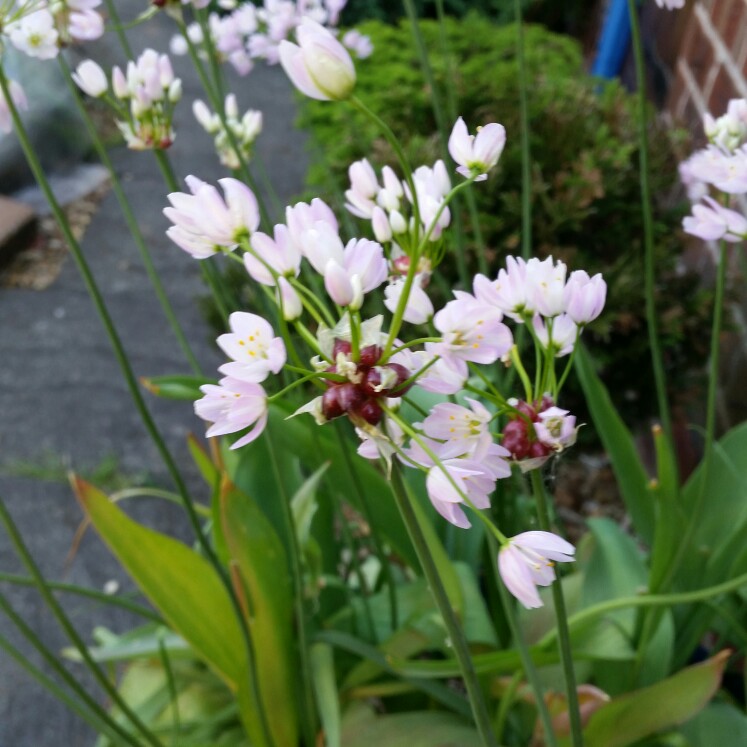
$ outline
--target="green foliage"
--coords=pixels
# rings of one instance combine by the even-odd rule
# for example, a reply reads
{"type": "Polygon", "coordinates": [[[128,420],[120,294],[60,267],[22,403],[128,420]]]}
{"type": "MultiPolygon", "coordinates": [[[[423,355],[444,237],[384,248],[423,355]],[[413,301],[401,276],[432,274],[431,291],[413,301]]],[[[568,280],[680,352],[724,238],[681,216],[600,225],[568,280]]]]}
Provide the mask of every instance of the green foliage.
{"type": "MultiPolygon", "coordinates": [[[[625,419],[631,424],[654,410],[642,281],[642,226],[638,174],[638,150],[635,119],[636,101],[616,83],[603,84],[584,74],[581,48],[575,41],[529,24],[525,30],[532,165],[533,254],[564,259],[570,267],[603,272],[609,285],[607,310],[587,335],[603,368],[603,377],[625,419]]],[[[442,101],[448,86],[456,99],[457,109],[471,128],[494,120],[505,124],[508,141],[498,167],[487,181],[474,187],[491,271],[496,272],[506,254],[519,252],[521,217],[521,167],[519,101],[515,26],[495,26],[474,13],[460,20],[448,19],[445,25],[454,77],[440,52],[438,23],[424,20],[420,25],[442,101]]],[[[698,278],[676,272],[676,261],[681,252],[680,211],[668,198],[676,178],[677,150],[683,146],[683,133],[652,123],[650,133],[652,189],[658,200],[655,207],[659,318],[671,391],[681,394],[688,389],[687,375],[705,356],[703,331],[710,313],[709,294],[698,289],[698,278]]],[[[375,42],[375,62],[358,64],[357,95],[391,125],[412,163],[431,163],[443,155],[431,103],[406,22],[394,27],[371,21],[360,26],[375,42]]],[[[308,127],[326,159],[311,170],[309,184],[315,194],[347,186],[347,165],[365,156],[378,165],[396,165],[389,147],[370,122],[348,107],[305,100],[300,125],[308,127]]],[[[474,269],[476,248],[466,212],[467,250],[474,269]]],[[[454,277],[453,252],[441,270],[454,277]]],[[[566,402],[584,418],[583,404],[573,399],[566,402]]]]}

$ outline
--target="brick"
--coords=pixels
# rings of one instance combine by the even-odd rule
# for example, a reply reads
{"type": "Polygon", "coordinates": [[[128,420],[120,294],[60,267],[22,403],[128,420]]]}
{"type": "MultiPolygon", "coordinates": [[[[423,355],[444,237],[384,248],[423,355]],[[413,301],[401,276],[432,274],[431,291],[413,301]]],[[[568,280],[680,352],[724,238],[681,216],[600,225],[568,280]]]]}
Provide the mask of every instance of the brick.
{"type": "Polygon", "coordinates": [[[8,261],[19,251],[30,245],[36,235],[37,223],[37,218],[33,209],[24,203],[0,195],[0,266],[8,261]]]}
{"type": "Polygon", "coordinates": [[[736,52],[735,43],[736,43],[743,24],[747,18],[747,5],[744,0],[720,0],[715,5],[712,16],[716,30],[720,35],[728,49],[736,56],[736,52]]]}
{"type": "Polygon", "coordinates": [[[693,76],[699,87],[703,86],[715,61],[714,51],[708,39],[705,35],[697,19],[693,16],[685,34],[680,55],[686,59],[692,72],[693,76]]]}
{"type": "Polygon", "coordinates": [[[729,100],[738,97],[733,81],[725,69],[721,66],[712,86],[708,100],[708,110],[715,116],[722,114],[726,109],[729,100]]]}

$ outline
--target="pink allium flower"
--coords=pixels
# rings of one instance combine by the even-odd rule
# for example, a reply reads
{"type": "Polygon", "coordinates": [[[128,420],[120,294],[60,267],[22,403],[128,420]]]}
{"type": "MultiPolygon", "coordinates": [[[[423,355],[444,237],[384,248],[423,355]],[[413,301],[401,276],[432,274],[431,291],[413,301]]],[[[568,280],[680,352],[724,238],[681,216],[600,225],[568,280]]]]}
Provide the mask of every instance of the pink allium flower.
{"type": "Polygon", "coordinates": [[[380,243],[386,243],[392,240],[393,236],[392,226],[386,213],[382,208],[377,205],[373,209],[371,217],[372,227],[376,240],[380,243]]]}
{"type": "Polygon", "coordinates": [[[541,261],[536,258],[529,259],[526,264],[526,277],[527,309],[532,309],[547,317],[553,317],[565,311],[565,302],[564,293],[567,268],[562,261],[554,262],[551,256],[541,261]]]}
{"type": "Polygon", "coordinates": [[[101,15],[93,9],[101,5],[101,0],[66,0],[65,4],[70,12],[68,19],[67,33],[73,40],[88,41],[100,38],[104,32],[104,21],[101,15]]]}
{"type": "Polygon", "coordinates": [[[405,438],[401,427],[391,419],[385,418],[378,427],[356,428],[356,433],[362,441],[356,452],[362,457],[371,460],[382,458],[389,464],[393,455],[401,448],[405,438]]]}
{"type": "Polygon", "coordinates": [[[499,359],[509,351],[513,343],[513,338],[509,329],[501,322],[502,316],[499,310],[480,302],[473,296],[464,292],[457,292],[457,299],[449,302],[434,317],[434,325],[442,335],[443,340],[435,349],[440,355],[483,364],[490,364],[499,359]]]}
{"type": "Polygon", "coordinates": [[[253,425],[254,426],[248,433],[233,444],[230,449],[237,449],[255,440],[263,431],[267,422],[267,398],[264,389],[258,384],[235,379],[229,376],[220,380],[219,385],[205,385],[200,388],[204,396],[194,403],[195,413],[202,419],[212,423],[206,434],[211,437],[237,432],[253,425]]]}
{"type": "Polygon", "coordinates": [[[735,243],[744,240],[747,235],[747,219],[739,213],[724,207],[706,195],[703,200],[707,205],[697,204],[692,207],[693,215],[683,218],[683,229],[688,233],[707,241],[712,241],[722,239],[726,241],[735,243]]]}
{"type": "Polygon", "coordinates": [[[306,231],[313,228],[318,228],[317,223],[326,223],[336,235],[339,230],[338,223],[333,211],[324,201],[315,197],[310,204],[304,203],[298,203],[291,207],[286,207],[286,222],[292,238],[303,252],[303,237],[306,231]]]}
{"type": "Polygon", "coordinates": [[[291,321],[300,317],[303,311],[303,307],[301,299],[297,291],[293,288],[285,277],[280,277],[276,289],[276,298],[278,305],[282,310],[283,318],[287,321],[291,321]]]}
{"type": "Polygon", "coordinates": [[[575,547],[555,534],[543,531],[530,531],[519,534],[510,539],[501,549],[498,556],[498,568],[503,581],[510,592],[528,609],[543,607],[543,603],[537,590],[537,586],[550,586],[556,577],[554,569],[555,562],[574,562],[575,547]]]}
{"type": "Polygon", "coordinates": [[[526,268],[526,262],[521,258],[510,256],[506,257],[506,269],[499,270],[498,277],[493,281],[482,275],[475,276],[473,283],[474,294],[482,303],[492,306],[519,323],[523,322],[523,314],[528,311],[526,268]]]}
{"type": "Polygon", "coordinates": [[[449,458],[467,455],[479,460],[486,454],[492,442],[489,426],[492,419],[491,413],[477,400],[467,399],[470,409],[454,403],[441,403],[436,405],[422,424],[423,430],[428,437],[443,441],[442,457],[449,458]]]}
{"type": "Polygon", "coordinates": [[[538,419],[534,424],[535,434],[540,442],[559,452],[575,444],[577,432],[575,416],[569,415],[569,411],[561,409],[555,405],[543,411],[538,413],[538,419]]]}
{"type": "Polygon", "coordinates": [[[294,85],[305,95],[318,100],[344,100],[350,96],[354,87],[356,78],[355,69],[349,54],[343,45],[325,28],[305,17],[296,30],[298,45],[283,39],[279,44],[279,54],[281,64],[294,85]]]}
{"type": "MultiPolygon", "coordinates": [[[[424,324],[433,316],[434,310],[433,304],[422,286],[422,276],[416,275],[410,290],[403,318],[407,322],[413,324],[424,324]]],[[[398,278],[388,284],[384,290],[385,298],[384,304],[388,310],[394,313],[399,303],[405,282],[405,278],[398,278]]]]}
{"type": "MultiPolygon", "coordinates": [[[[28,102],[24,91],[20,84],[13,80],[9,80],[8,83],[10,96],[16,108],[24,111],[28,109],[28,102]]],[[[0,132],[7,134],[11,132],[13,124],[12,118],[8,104],[2,91],[0,91],[0,132]]]]}
{"type": "Polygon", "coordinates": [[[454,126],[448,142],[449,153],[458,165],[457,172],[468,178],[475,177],[475,181],[481,181],[487,179],[487,172],[497,164],[505,144],[506,135],[504,126],[496,123],[491,123],[478,129],[477,135],[469,135],[466,124],[460,116],[454,126]]]}
{"type": "Polygon", "coordinates": [[[747,138],[747,99],[731,99],[728,104],[726,113],[717,119],[708,113],[704,114],[704,130],[707,137],[713,144],[726,151],[733,151],[743,144],[747,138]]]}
{"type": "Polygon", "coordinates": [[[683,8],[685,4],[685,0],[656,0],[657,5],[661,8],[665,8],[669,10],[678,9],[683,8]]]}
{"type": "Polygon", "coordinates": [[[685,188],[687,193],[688,199],[693,202],[697,202],[708,193],[708,189],[707,185],[693,174],[690,159],[687,159],[679,164],[678,169],[680,180],[685,188]]]}
{"type": "Polygon", "coordinates": [[[256,199],[252,191],[240,181],[232,178],[218,180],[224,191],[224,197],[212,186],[190,175],[186,180],[192,194],[178,192],[169,194],[168,198],[172,206],[164,209],[164,213],[175,225],[167,230],[167,235],[184,250],[201,259],[213,253],[215,246],[234,249],[242,239],[252,234],[259,226],[259,212],[256,199]]]}
{"type": "Polygon", "coordinates": [[[262,284],[272,286],[276,284],[272,271],[281,276],[298,276],[301,262],[301,254],[296,244],[292,241],[289,230],[285,225],[279,224],[274,227],[274,238],[258,231],[253,233],[250,240],[252,251],[244,254],[243,260],[248,273],[253,279],[262,284]]]}
{"type": "Polygon", "coordinates": [[[440,394],[456,394],[462,390],[468,377],[468,369],[466,363],[461,359],[449,357],[439,357],[438,343],[426,343],[424,351],[412,351],[408,349],[403,350],[392,356],[392,361],[400,363],[413,372],[420,370],[435,358],[438,359],[417,380],[416,385],[427,391],[440,394]]]}
{"type": "Polygon", "coordinates": [[[13,45],[28,56],[43,60],[55,58],[59,52],[59,35],[55,25],[53,16],[45,7],[22,16],[18,21],[8,24],[6,31],[13,45]]]}
{"type": "Polygon", "coordinates": [[[367,239],[352,239],[343,250],[342,264],[335,258],[329,257],[324,271],[325,287],[333,300],[340,306],[347,306],[354,310],[359,309],[363,301],[363,296],[383,283],[387,275],[387,265],[381,245],[367,239]]]}
{"type": "Polygon", "coordinates": [[[471,524],[461,506],[464,502],[462,492],[478,510],[489,508],[490,504],[489,497],[495,488],[495,480],[478,461],[470,459],[445,459],[441,464],[431,467],[426,478],[426,488],[431,502],[440,515],[452,524],[461,528],[469,528],[471,524]]]}
{"type": "Polygon", "coordinates": [[[599,273],[591,277],[583,269],[571,273],[564,290],[564,305],[568,316],[578,325],[588,324],[599,316],[605,305],[607,288],[605,281],[599,273]]]}
{"type": "Polygon", "coordinates": [[[553,318],[551,332],[549,322],[545,322],[539,314],[535,314],[532,321],[535,333],[541,345],[545,349],[552,345],[555,357],[563,357],[571,353],[574,349],[578,334],[578,327],[568,314],[562,314],[553,318]]]}
{"type": "Polygon", "coordinates": [[[274,336],[274,332],[270,324],[260,316],[245,312],[233,312],[229,317],[231,332],[220,335],[217,339],[218,344],[234,362],[223,365],[219,370],[229,376],[253,383],[259,383],[265,380],[270,372],[277,374],[286,362],[286,350],[282,338],[274,336]]]}
{"type": "Polygon", "coordinates": [[[747,151],[743,145],[732,154],[726,153],[714,145],[710,145],[706,148],[697,152],[688,159],[689,169],[692,177],[702,182],[715,186],[718,190],[731,194],[742,194],[747,192],[747,151]]]}
{"type": "Polygon", "coordinates": [[[105,72],[95,61],[89,59],[81,62],[71,76],[80,89],[89,96],[96,98],[101,96],[108,91],[108,81],[105,72]]]}

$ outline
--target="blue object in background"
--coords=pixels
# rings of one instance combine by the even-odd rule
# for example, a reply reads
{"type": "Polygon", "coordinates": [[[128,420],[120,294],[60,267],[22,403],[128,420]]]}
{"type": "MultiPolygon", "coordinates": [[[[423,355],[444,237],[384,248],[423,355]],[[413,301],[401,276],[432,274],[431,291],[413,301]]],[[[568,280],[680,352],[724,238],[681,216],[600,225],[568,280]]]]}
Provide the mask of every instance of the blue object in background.
{"type": "Polygon", "coordinates": [[[611,0],[606,15],[600,36],[597,52],[591,70],[592,75],[609,79],[617,76],[621,69],[630,45],[631,29],[627,0],[611,0]]]}

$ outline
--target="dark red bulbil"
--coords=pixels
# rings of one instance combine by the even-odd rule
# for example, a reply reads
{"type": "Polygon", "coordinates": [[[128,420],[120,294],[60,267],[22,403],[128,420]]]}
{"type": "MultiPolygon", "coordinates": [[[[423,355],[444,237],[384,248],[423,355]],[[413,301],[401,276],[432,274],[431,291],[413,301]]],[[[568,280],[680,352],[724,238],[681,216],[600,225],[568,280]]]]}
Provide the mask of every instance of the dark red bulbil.
{"type": "MultiPolygon", "coordinates": [[[[399,388],[410,376],[410,372],[402,365],[395,363],[388,363],[380,367],[375,366],[383,354],[380,346],[370,345],[361,349],[356,371],[361,378],[359,383],[325,380],[328,389],[322,396],[322,414],[329,420],[345,414],[361,418],[371,425],[379,424],[383,416],[383,410],[377,399],[389,396],[402,396],[411,387],[399,388]],[[395,372],[396,380],[391,387],[377,391],[382,381],[382,368],[388,368],[395,372]]],[[[347,341],[336,339],[333,346],[333,358],[335,361],[339,352],[350,356],[352,346],[347,341]]],[[[336,373],[337,367],[333,365],[324,370],[329,373],[336,373]]]]}
{"type": "Polygon", "coordinates": [[[537,458],[549,456],[552,452],[551,448],[537,440],[532,423],[536,422],[540,419],[538,414],[553,406],[553,401],[548,397],[544,397],[541,401],[530,404],[525,401],[520,401],[516,406],[517,413],[512,415],[509,421],[504,428],[501,445],[509,451],[514,459],[519,460],[530,458],[537,458]]]}

